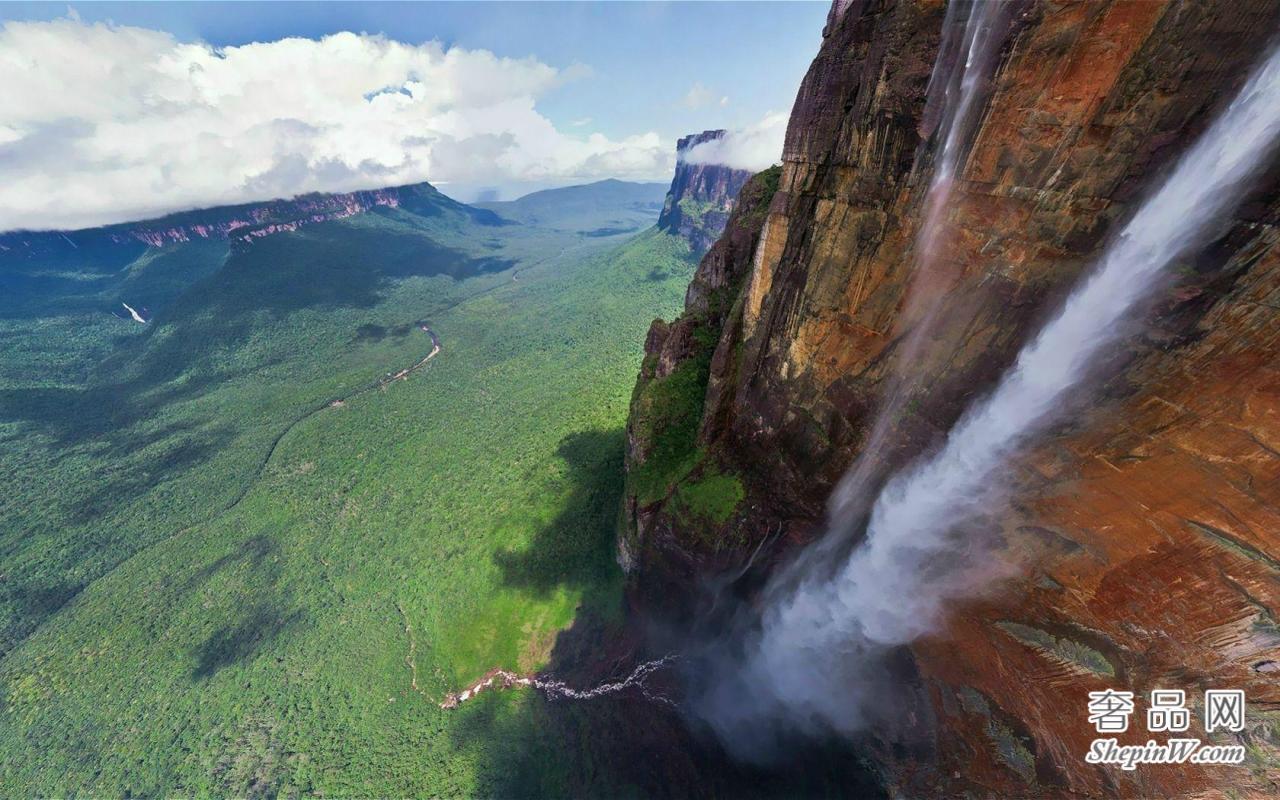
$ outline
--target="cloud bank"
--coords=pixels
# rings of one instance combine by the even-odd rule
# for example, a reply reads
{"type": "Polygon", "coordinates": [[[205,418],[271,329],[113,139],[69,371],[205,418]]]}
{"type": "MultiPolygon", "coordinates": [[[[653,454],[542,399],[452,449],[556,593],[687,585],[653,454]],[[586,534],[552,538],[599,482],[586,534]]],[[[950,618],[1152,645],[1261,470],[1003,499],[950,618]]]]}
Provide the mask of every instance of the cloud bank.
{"type": "Polygon", "coordinates": [[[178,210],[285,197],[312,191],[346,191],[415,182],[493,184],[529,181],[593,180],[609,177],[664,180],[671,172],[673,147],[652,131],[618,139],[563,134],[535,108],[538,97],[589,70],[576,66],[562,71],[531,58],[512,59],[432,42],[413,46],[377,35],[340,33],[317,40],[295,38],[223,48],[179,41],[166,32],[108,24],[85,24],[74,16],[50,22],[8,22],[0,30],[0,230],[86,227],[151,217],[178,210]]]}
{"type": "Polygon", "coordinates": [[[780,161],[788,118],[786,113],[770,112],[759,122],[746,128],[728,132],[723,138],[697,145],[685,152],[683,159],[686,163],[719,164],[755,172],[765,169],[780,161]]]}

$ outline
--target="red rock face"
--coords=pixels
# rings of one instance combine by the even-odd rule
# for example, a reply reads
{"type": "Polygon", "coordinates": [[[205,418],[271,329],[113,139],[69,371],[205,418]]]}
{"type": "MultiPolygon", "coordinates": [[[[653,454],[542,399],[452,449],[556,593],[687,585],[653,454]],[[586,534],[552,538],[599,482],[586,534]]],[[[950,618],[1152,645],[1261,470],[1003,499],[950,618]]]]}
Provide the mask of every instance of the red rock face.
{"type": "Polygon", "coordinates": [[[174,225],[141,223],[115,236],[132,238],[154,247],[197,239],[233,239],[247,242],[279,232],[296,230],[304,225],[348,217],[378,206],[397,207],[400,202],[399,192],[396,188],[340,194],[320,194],[235,208],[229,213],[212,212],[211,218],[205,219],[197,212],[192,221],[174,225]]]}
{"type": "Polygon", "coordinates": [[[741,189],[752,173],[748,171],[717,164],[685,162],[685,156],[696,146],[721,139],[726,135],[725,130],[710,130],[680,138],[677,147],[677,163],[674,176],[657,227],[685,238],[696,253],[705,253],[723,232],[741,189]]]}
{"type": "MultiPolygon", "coordinates": [[[[947,212],[943,259],[922,284],[913,273],[921,209],[937,149],[927,97],[945,10],[943,2],[857,0],[833,5],[822,48],[801,87],[789,127],[780,183],[710,364],[698,442],[702,460],[742,481],[744,497],[727,521],[691,525],[672,500],[702,472],[675,477],[660,498],[631,494],[623,537],[640,598],[663,598],[697,572],[742,562],[767,534],[799,547],[822,529],[823,505],[835,480],[859,457],[869,458],[877,476],[932,448],[973,400],[984,393],[1168,167],[1228,102],[1269,44],[1280,17],[1274,3],[1028,2],[1018,5],[947,212]],[[907,398],[873,451],[866,445],[890,382],[908,374],[907,398]],[[923,291],[945,299],[919,350],[905,363],[900,343],[925,322],[910,294],[923,291]]],[[[1220,796],[1228,787],[1244,797],[1279,793],[1280,694],[1275,677],[1280,657],[1280,362],[1280,256],[1274,248],[1280,216],[1280,166],[1271,167],[1216,240],[1176,267],[1177,279],[1122,349],[1108,357],[1089,396],[1062,425],[1007,467],[1013,492],[992,523],[1017,574],[982,598],[955,604],[945,629],[911,648],[934,721],[919,720],[933,755],[885,761],[907,794],[972,791],[1017,796],[1220,796]],[[1087,721],[1087,692],[1107,687],[1135,691],[1141,716],[1152,688],[1184,688],[1197,703],[1204,688],[1244,688],[1248,697],[1247,766],[1158,765],[1128,771],[1084,762],[1094,731],[1087,721]]],[[[1121,741],[1141,744],[1149,737],[1139,723],[1121,741]]],[[[1197,710],[1190,735],[1208,738],[1201,728],[1197,710]]]]}
{"type": "Polygon", "coordinates": [[[312,194],[286,199],[178,213],[157,219],[68,232],[41,232],[19,231],[0,234],[0,252],[19,258],[30,258],[62,248],[96,247],[129,244],[156,247],[204,239],[230,241],[235,245],[249,244],[260,238],[318,223],[352,216],[380,207],[393,208],[403,206],[431,216],[447,211],[465,214],[480,224],[502,224],[501,220],[491,212],[465,206],[449,199],[426,183],[399,187],[339,194],[312,194]]]}

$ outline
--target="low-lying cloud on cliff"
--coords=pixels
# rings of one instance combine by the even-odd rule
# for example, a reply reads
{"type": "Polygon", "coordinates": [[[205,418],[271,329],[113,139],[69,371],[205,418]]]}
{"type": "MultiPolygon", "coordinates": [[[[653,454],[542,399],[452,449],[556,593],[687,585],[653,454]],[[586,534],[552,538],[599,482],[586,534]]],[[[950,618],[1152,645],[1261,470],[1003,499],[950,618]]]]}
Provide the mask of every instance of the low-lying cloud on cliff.
{"type": "Polygon", "coordinates": [[[788,118],[788,114],[769,112],[760,122],[742,129],[729,131],[723,138],[703,143],[690,148],[681,158],[687,163],[724,165],[734,168],[758,172],[780,161],[788,118]]]}
{"type": "Polygon", "coordinates": [[[589,72],[586,67],[555,68],[532,58],[513,59],[433,42],[411,45],[377,35],[340,33],[317,39],[294,38],[222,48],[179,41],[167,32],[108,24],[86,24],[73,16],[49,22],[8,22],[0,30],[0,229],[86,227],[155,216],[176,210],[270,199],[314,191],[346,191],[423,181],[488,185],[530,181],[586,181],[609,177],[662,180],[670,175],[673,147],[651,131],[616,139],[564,134],[536,109],[538,97],[589,72]]]}

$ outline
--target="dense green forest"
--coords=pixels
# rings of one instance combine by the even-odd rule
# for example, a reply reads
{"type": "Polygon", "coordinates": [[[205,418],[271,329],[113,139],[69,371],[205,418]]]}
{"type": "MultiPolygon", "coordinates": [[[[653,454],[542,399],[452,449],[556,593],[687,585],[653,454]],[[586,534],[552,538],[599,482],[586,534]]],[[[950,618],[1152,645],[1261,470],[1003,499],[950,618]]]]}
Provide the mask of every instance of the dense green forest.
{"type": "Polygon", "coordinates": [[[0,476],[7,490],[0,499],[0,785],[17,795],[456,795],[509,793],[513,774],[530,793],[566,793],[571,781],[555,751],[575,742],[549,742],[528,729],[530,708],[546,701],[528,691],[489,694],[450,713],[438,707],[444,696],[497,667],[527,671],[545,664],[558,632],[584,613],[607,625],[619,614],[621,576],[613,561],[612,536],[621,488],[622,428],[648,322],[677,312],[694,264],[683,241],[651,229],[630,235],[648,211],[627,194],[624,205],[589,216],[577,199],[530,222],[491,220],[439,204],[377,210],[244,243],[202,240],[159,248],[77,246],[0,264],[0,476]],[[121,304],[149,310],[145,326],[129,319],[121,304]],[[433,332],[442,350],[429,361],[433,332]]]}

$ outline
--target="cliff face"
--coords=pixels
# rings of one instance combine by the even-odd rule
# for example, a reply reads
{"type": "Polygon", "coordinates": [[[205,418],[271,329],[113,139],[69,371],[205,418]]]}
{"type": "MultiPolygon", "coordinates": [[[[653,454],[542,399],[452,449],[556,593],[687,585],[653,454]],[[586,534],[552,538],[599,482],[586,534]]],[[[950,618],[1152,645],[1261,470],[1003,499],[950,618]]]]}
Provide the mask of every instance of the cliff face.
{"type": "Polygon", "coordinates": [[[696,253],[705,253],[724,230],[742,187],[751,176],[749,171],[712,163],[692,163],[685,160],[696,147],[725,137],[725,130],[712,130],[683,137],[678,141],[675,173],[658,222],[658,227],[686,239],[696,253]]]}
{"type": "MultiPolygon", "coordinates": [[[[736,355],[735,337],[726,334],[741,320],[741,296],[767,210],[777,191],[781,170],[777,166],[750,178],[739,193],[739,200],[720,238],[699,263],[686,294],[686,311],[671,324],[655,319],[648,333],[641,373],[633,396],[627,428],[625,523],[619,542],[619,561],[628,572],[636,567],[642,535],[657,521],[666,526],[677,513],[686,525],[685,534],[693,527],[717,529],[742,493],[742,484],[735,476],[722,473],[717,463],[698,447],[704,420],[720,421],[720,398],[707,390],[712,377],[720,384],[736,355]]],[[[685,550],[673,540],[673,552],[679,557],[685,550]]],[[[659,538],[647,537],[650,546],[659,538]]]]}
{"type": "Polygon", "coordinates": [[[131,226],[126,235],[155,247],[200,238],[239,239],[246,241],[286,230],[294,230],[307,224],[352,216],[377,206],[395,207],[399,205],[399,191],[392,189],[339,194],[317,194],[218,211],[206,215],[194,214],[188,219],[162,219],[131,226]]]}
{"type": "MultiPolygon", "coordinates": [[[[1009,32],[956,175],[938,267],[923,284],[913,280],[914,249],[938,143],[929,82],[940,45],[945,7],[940,2],[856,0],[834,4],[819,53],[801,87],[790,122],[777,191],[764,214],[756,213],[702,261],[683,318],[651,330],[630,424],[628,491],[619,548],[640,600],[652,610],[686,606],[696,578],[743,563],[765,542],[761,559],[779,561],[821,532],[824,503],[838,477],[860,456],[878,477],[935,446],[973,398],[982,396],[1162,174],[1234,95],[1280,22],[1280,8],[1271,3],[1025,2],[1010,8],[1009,32]],[[904,376],[906,398],[872,448],[867,441],[890,384],[904,376]],[[926,318],[909,290],[942,300],[918,350],[901,346],[926,318]],[[716,315],[703,312],[704,283],[722,272],[716,315]]],[[[886,760],[893,781],[908,792],[977,790],[1011,795],[1186,796],[1230,786],[1244,794],[1277,792],[1280,637],[1275,616],[1280,605],[1280,280],[1280,167],[1271,167],[1214,241],[1184,262],[1139,331],[1100,368],[1090,402],[1007,467],[1016,491],[990,522],[1019,574],[984,599],[954,604],[945,629],[910,646],[920,688],[932,703],[928,757],[886,760]],[[1140,723],[1152,688],[1184,688],[1194,708],[1204,689],[1245,689],[1249,767],[1159,765],[1128,771],[1084,762],[1094,731],[1087,719],[1087,693],[1109,687],[1136,692],[1140,723]]],[[[1205,735],[1197,707],[1189,736],[1234,742],[1222,733],[1205,735]]],[[[1134,724],[1121,743],[1145,743],[1146,725],[1134,724]]]]}

